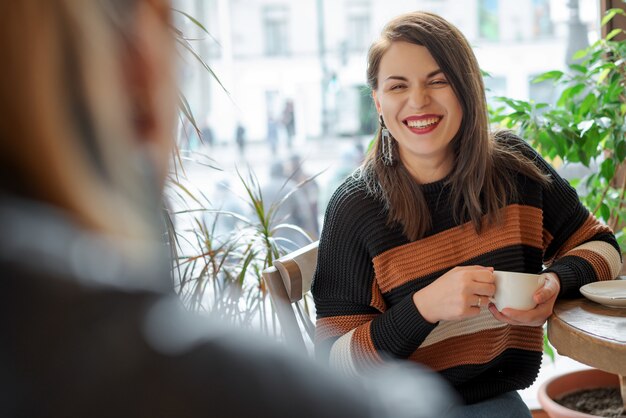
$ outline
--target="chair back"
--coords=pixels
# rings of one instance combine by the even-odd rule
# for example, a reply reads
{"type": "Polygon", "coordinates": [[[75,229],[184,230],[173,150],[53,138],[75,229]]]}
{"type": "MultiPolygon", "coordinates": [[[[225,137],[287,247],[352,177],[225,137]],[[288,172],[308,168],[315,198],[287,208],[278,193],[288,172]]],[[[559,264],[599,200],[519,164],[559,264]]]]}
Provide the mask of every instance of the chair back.
{"type": "Polygon", "coordinates": [[[315,325],[309,313],[311,302],[306,300],[305,295],[310,291],[311,285],[317,262],[318,240],[306,246],[275,260],[272,267],[265,269],[262,274],[265,281],[278,318],[283,336],[286,342],[297,350],[308,353],[314,339],[315,325]]]}

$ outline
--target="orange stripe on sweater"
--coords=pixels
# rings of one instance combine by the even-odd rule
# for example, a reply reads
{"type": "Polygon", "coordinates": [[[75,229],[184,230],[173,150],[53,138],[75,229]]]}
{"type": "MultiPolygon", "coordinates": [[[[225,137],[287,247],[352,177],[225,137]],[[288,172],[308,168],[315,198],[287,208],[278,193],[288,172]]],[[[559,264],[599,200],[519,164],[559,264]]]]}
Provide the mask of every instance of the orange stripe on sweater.
{"type": "Polygon", "coordinates": [[[376,366],[382,364],[382,360],[379,354],[375,348],[371,336],[371,321],[358,327],[352,337],[350,348],[353,360],[358,370],[366,370],[376,366]]]}
{"type": "Polygon", "coordinates": [[[553,258],[558,259],[576,247],[587,241],[597,234],[604,233],[612,233],[611,229],[607,226],[602,224],[590,214],[586,220],[570,237],[561,247],[559,252],[553,258]]]}
{"type": "Polygon", "coordinates": [[[356,315],[336,316],[318,319],[316,322],[315,341],[317,343],[327,339],[337,337],[343,335],[352,330],[370,321],[375,318],[378,314],[365,314],[361,315],[356,315]]]}
{"type": "Polygon", "coordinates": [[[504,220],[503,224],[487,227],[481,234],[477,234],[472,223],[467,223],[440,233],[387,251],[377,256],[373,260],[376,278],[379,287],[383,294],[409,281],[447,268],[451,268],[477,256],[505,247],[518,244],[526,245],[541,249],[543,245],[542,216],[541,210],[530,206],[512,205],[504,209],[504,220]]]}
{"type": "Polygon", "coordinates": [[[439,371],[462,365],[487,363],[492,360],[507,349],[514,348],[533,351],[542,351],[543,345],[543,331],[542,327],[507,326],[499,328],[481,331],[474,334],[453,337],[429,346],[416,350],[409,359],[425,365],[435,370],[439,371]]]}
{"type": "Polygon", "coordinates": [[[381,291],[376,280],[372,280],[372,296],[370,304],[373,307],[383,313],[388,309],[382,295],[381,291]]]}
{"type": "Polygon", "coordinates": [[[595,272],[596,276],[599,280],[609,280],[613,279],[611,272],[610,266],[608,264],[606,259],[599,254],[593,251],[584,249],[576,249],[571,251],[566,254],[568,256],[576,256],[584,259],[590,263],[595,272]]]}
{"type": "Polygon", "coordinates": [[[549,246],[553,240],[554,238],[550,232],[546,229],[544,227],[543,232],[543,247],[544,253],[549,246]]]}

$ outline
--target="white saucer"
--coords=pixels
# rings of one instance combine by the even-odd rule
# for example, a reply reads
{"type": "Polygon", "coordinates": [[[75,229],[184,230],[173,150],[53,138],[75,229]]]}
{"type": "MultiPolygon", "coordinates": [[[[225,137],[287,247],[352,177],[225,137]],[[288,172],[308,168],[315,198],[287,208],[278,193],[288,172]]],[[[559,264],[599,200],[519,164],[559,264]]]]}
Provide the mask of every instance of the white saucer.
{"type": "Polygon", "coordinates": [[[589,299],[609,307],[626,307],[626,280],[610,280],[608,281],[602,281],[590,283],[581,287],[580,292],[589,299]]]}

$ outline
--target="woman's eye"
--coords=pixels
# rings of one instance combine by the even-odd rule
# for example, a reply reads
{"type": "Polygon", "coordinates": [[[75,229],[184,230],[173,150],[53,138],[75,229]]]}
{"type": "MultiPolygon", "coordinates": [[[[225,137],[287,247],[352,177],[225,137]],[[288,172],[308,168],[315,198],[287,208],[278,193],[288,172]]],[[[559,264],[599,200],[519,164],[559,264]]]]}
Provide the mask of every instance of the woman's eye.
{"type": "Polygon", "coordinates": [[[405,87],[404,85],[400,84],[396,85],[394,85],[389,89],[392,90],[399,90],[405,87]]]}
{"type": "Polygon", "coordinates": [[[448,84],[447,80],[441,79],[432,80],[430,84],[436,86],[444,86],[448,84]]]}

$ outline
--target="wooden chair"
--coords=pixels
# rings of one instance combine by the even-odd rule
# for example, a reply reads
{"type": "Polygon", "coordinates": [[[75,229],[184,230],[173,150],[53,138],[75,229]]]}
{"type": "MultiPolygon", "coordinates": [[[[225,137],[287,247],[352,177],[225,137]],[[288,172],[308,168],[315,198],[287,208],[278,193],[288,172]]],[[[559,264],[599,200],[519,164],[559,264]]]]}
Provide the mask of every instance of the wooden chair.
{"type": "Polygon", "coordinates": [[[284,256],[274,261],[274,266],[264,270],[262,274],[268,288],[270,296],[278,318],[284,339],[291,347],[299,351],[308,353],[314,339],[315,325],[308,312],[305,294],[309,292],[317,261],[318,240],[302,248],[284,256]]]}

